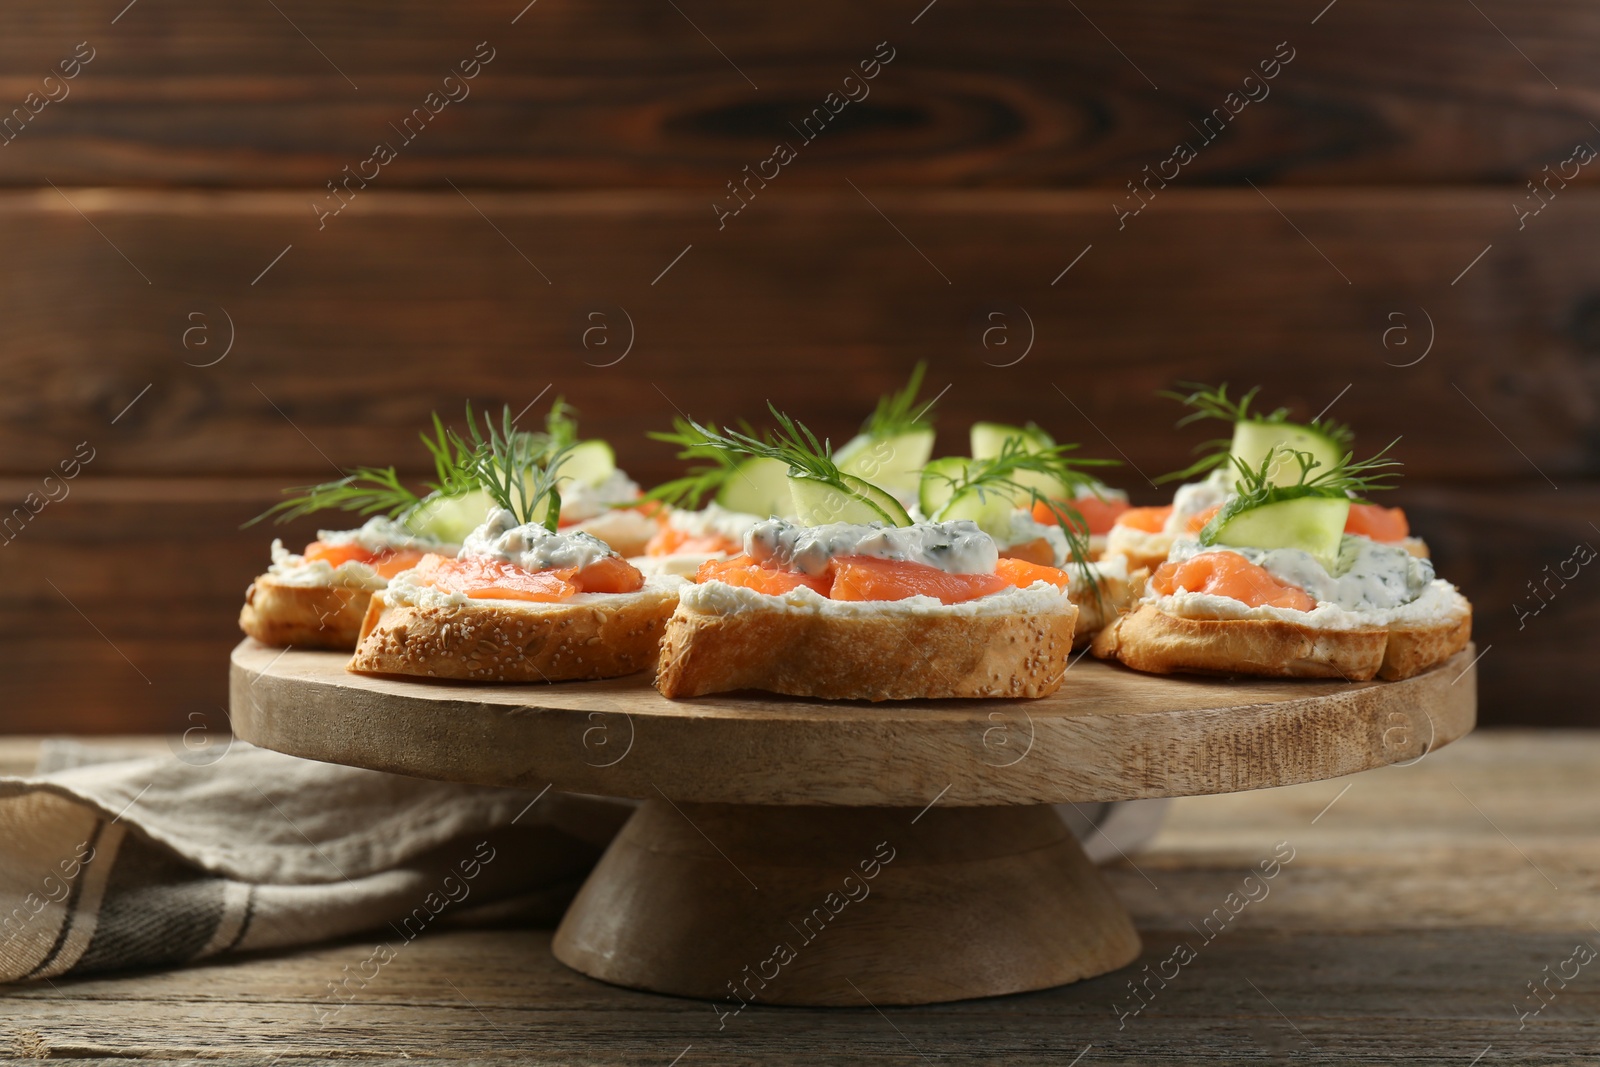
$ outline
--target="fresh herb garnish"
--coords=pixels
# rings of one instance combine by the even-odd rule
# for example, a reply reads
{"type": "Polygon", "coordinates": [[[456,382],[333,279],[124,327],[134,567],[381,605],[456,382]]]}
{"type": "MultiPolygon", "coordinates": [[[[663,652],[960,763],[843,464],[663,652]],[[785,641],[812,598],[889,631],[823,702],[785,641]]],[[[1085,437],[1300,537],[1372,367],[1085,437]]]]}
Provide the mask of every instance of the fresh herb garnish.
{"type": "Polygon", "coordinates": [[[1200,543],[1208,546],[1213,544],[1224,525],[1241,513],[1274,503],[1307,498],[1349,499],[1361,503],[1366,493],[1391,489],[1398,474],[1394,469],[1403,464],[1387,455],[1400,438],[1396,438],[1376,454],[1364,460],[1355,460],[1348,451],[1338,464],[1328,468],[1308,452],[1282,449],[1269,453],[1256,469],[1235,458],[1233,465],[1239,477],[1238,491],[1205,526],[1197,537],[1200,543]],[[1286,453],[1291,456],[1298,468],[1298,478],[1293,484],[1274,484],[1272,479],[1286,453]]]}
{"type": "Polygon", "coordinates": [[[1030,472],[1046,476],[1060,485],[1063,492],[1076,499],[1084,489],[1098,496],[1102,483],[1078,468],[1117,465],[1117,461],[1076,457],[1067,454],[1079,448],[1076,444],[1060,444],[1031,450],[1021,438],[1005,439],[997,456],[969,461],[958,476],[935,474],[950,483],[952,501],[964,492],[999,493],[1015,505],[1031,511],[1043,503],[1063,533],[1073,564],[1078,567],[1083,578],[1099,592],[1099,581],[1089,566],[1088,526],[1083,516],[1069,501],[1051,497],[1036,487],[1016,481],[1016,474],[1030,472]]]}
{"type": "Polygon", "coordinates": [[[933,429],[933,424],[927,413],[932,401],[918,407],[918,397],[926,370],[926,361],[919,361],[915,366],[905,386],[898,391],[880,398],[873,412],[862,426],[861,433],[874,439],[882,440],[913,431],[933,429]]]}
{"type": "MultiPolygon", "coordinates": [[[[1326,437],[1346,453],[1353,447],[1354,434],[1348,425],[1321,417],[1304,424],[1290,424],[1288,408],[1280,407],[1269,412],[1251,411],[1251,405],[1261,389],[1258,385],[1236,399],[1228,397],[1228,382],[1215,387],[1193,382],[1178,382],[1187,392],[1161,391],[1158,395],[1179,401],[1191,410],[1175,424],[1180,428],[1201,420],[1212,419],[1236,425],[1242,422],[1301,425],[1326,437]]],[[[1206,440],[1195,447],[1194,452],[1204,454],[1190,466],[1154,479],[1157,484],[1186,480],[1229,465],[1232,438],[1206,440]]]]}
{"type": "MultiPolygon", "coordinates": [[[[495,430],[487,413],[483,415],[491,436],[480,435],[471,403],[466,404],[467,439],[445,426],[436,412],[432,414],[433,432],[419,435],[434,464],[434,480],[425,483],[420,493],[402,482],[395,468],[358,467],[329,482],[286,489],[292,495],[243,525],[248,527],[270,516],[279,525],[326,509],[353,512],[365,517],[380,514],[407,523],[428,505],[483,489],[493,497],[494,485],[485,480],[491,469],[498,471],[488,453],[498,439],[502,463],[520,463],[525,471],[540,465],[553,470],[576,442],[576,425],[571,408],[558,398],[553,406],[544,433],[514,431],[509,405],[502,410],[502,429],[495,430]]],[[[496,472],[497,484],[505,484],[503,476],[496,472]]]]}
{"type": "Polygon", "coordinates": [[[913,522],[902,505],[888,492],[861,478],[844,473],[834,462],[830,442],[818,439],[808,427],[780,411],[769,401],[768,407],[778,427],[763,439],[746,432],[725,428],[719,431],[688,419],[688,425],[703,438],[703,444],[735,456],[756,456],[778,460],[788,465],[790,477],[815,481],[865,505],[890,526],[910,526],[913,522]]]}
{"type": "MultiPolygon", "coordinates": [[[[577,443],[575,435],[559,440],[553,432],[542,435],[515,430],[509,406],[503,409],[500,427],[486,412],[483,417],[485,432],[480,434],[468,405],[468,441],[451,432],[451,443],[456,449],[473,456],[473,473],[477,484],[496,505],[513,513],[521,524],[540,522],[553,533],[558,529],[561,501],[558,485],[560,466],[577,443]]],[[[551,427],[556,419],[553,408],[551,427]]]]}
{"type": "MultiPolygon", "coordinates": [[[[752,454],[713,444],[690,420],[674,417],[672,431],[652,431],[647,434],[648,438],[680,446],[676,458],[697,461],[684,476],[658,485],[644,494],[644,499],[658,501],[674,508],[697,510],[707,496],[715,497],[736,475],[742,460],[752,454]]],[[[742,430],[754,437],[754,430],[744,423],[742,430]]]]}

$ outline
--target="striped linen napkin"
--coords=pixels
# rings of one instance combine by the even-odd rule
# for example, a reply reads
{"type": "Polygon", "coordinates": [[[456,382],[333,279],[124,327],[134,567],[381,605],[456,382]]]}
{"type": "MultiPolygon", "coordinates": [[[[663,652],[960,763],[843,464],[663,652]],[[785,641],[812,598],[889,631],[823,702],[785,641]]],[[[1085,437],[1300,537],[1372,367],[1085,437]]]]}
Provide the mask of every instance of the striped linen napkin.
{"type": "Polygon", "coordinates": [[[34,777],[0,779],[0,982],[139,967],[179,965],[219,954],[306,944],[378,929],[394,945],[438,925],[554,920],[632,808],[602,799],[446,784],[299,759],[234,741],[220,758],[202,765],[175,756],[149,757],[73,742],[47,742],[34,777]]]}

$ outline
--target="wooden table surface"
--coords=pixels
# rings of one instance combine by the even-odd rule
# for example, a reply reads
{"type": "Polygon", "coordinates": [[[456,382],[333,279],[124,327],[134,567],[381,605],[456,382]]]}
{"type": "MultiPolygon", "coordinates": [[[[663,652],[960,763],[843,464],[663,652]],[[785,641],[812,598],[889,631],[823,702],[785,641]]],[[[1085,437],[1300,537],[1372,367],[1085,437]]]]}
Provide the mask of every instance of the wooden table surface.
{"type": "MultiPolygon", "coordinates": [[[[607,987],[564,969],[549,956],[549,930],[443,931],[412,942],[332,1023],[319,1025],[316,1006],[327,984],[372,951],[364,940],[165,972],[0,989],[0,1057],[191,1059],[262,1063],[314,1058],[611,1064],[1034,1063],[1042,1064],[1303,1062],[1483,1064],[1595,1062],[1600,1053],[1600,961],[1574,965],[1574,947],[1600,945],[1600,734],[1502,732],[1475,734],[1414,764],[1288,788],[1175,801],[1160,837],[1144,852],[1109,868],[1110,880],[1135,917],[1146,948],[1138,964],[1112,975],[1046,992],[912,1009],[748,1009],[721,1027],[710,1004],[607,987]],[[1274,855],[1291,858],[1269,882],[1245,882],[1248,871],[1274,855]],[[1128,986],[1141,980],[1144,1008],[1128,986]],[[1529,983],[1548,990],[1535,1001],[1529,983]]],[[[0,773],[25,772],[35,746],[21,739],[0,742],[0,773]]]]}

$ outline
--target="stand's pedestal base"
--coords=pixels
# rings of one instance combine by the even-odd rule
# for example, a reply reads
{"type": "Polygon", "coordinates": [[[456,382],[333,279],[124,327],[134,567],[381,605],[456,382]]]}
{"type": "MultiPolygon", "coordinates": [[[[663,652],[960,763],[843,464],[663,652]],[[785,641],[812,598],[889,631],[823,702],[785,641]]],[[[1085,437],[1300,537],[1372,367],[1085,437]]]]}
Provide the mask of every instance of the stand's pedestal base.
{"type": "Polygon", "coordinates": [[[1040,989],[1106,973],[1136,959],[1140,943],[1129,917],[1055,812],[1048,807],[959,809],[821,808],[683,804],[649,800],[631,817],[578,894],[555,936],[554,953],[564,964],[598,979],[624,986],[713,1000],[730,1013],[747,1001],[803,1005],[922,1004],[1040,989]]]}

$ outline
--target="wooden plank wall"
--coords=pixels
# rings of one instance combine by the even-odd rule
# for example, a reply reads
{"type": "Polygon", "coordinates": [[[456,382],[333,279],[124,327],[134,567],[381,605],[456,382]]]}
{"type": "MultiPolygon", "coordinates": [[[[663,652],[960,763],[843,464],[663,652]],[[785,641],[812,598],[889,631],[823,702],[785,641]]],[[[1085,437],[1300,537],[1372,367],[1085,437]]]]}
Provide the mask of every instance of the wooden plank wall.
{"type": "Polygon", "coordinates": [[[973,418],[1028,419],[1128,464],[1121,479],[1142,502],[1160,498],[1143,477],[1178,467],[1205,431],[1178,432],[1156,390],[1179,378],[1256,383],[1307,418],[1330,404],[1374,447],[1397,435],[1410,477],[1396,497],[1477,606],[1485,722],[1595,723],[1597,576],[1551,580],[1582,540],[1600,545],[1600,203],[1578,145],[1600,145],[1600,10],[1569,0],[1525,4],[1140,2],[745,6],[709,0],[663,5],[569,0],[223,5],[188,0],[18,1],[0,19],[0,110],[0,172],[0,496],[7,514],[76,457],[67,492],[0,541],[0,731],[151,731],[219,717],[239,595],[265,561],[267,532],[237,528],[278,490],[359,462],[418,466],[415,433],[431,411],[565,394],[642,482],[670,474],[670,454],[641,436],[681,410],[712,419],[754,414],[771,398],[837,437],[920,358],[929,360],[945,447],[957,450],[973,418]]]}

